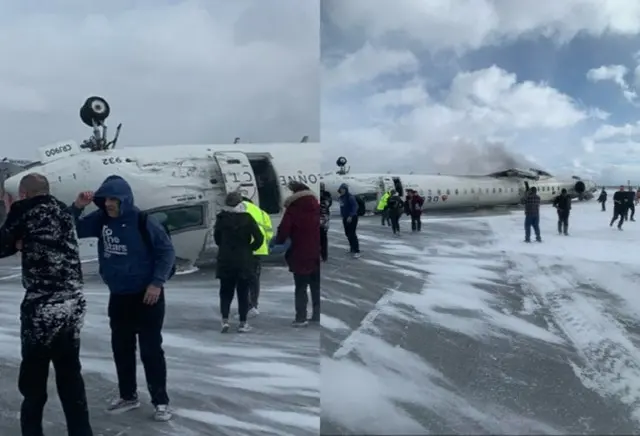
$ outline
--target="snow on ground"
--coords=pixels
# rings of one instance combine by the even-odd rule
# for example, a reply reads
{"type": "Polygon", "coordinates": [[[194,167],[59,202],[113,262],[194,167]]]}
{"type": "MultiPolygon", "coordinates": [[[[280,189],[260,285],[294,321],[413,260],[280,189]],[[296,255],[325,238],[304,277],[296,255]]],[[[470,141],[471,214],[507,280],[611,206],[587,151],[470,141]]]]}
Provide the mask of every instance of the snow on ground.
{"type": "MultiPolygon", "coordinates": [[[[167,314],[164,331],[164,343],[169,373],[169,393],[176,416],[170,423],[155,423],[150,420],[151,406],[121,415],[107,415],[104,409],[116,391],[116,378],[110,349],[108,320],[106,314],[108,292],[95,275],[95,263],[85,263],[86,289],[90,309],[82,336],[82,361],[95,435],[112,436],[273,435],[317,435],[319,426],[319,395],[318,328],[293,329],[289,326],[293,316],[293,285],[290,273],[284,267],[264,267],[263,273],[260,317],[253,323],[254,331],[245,335],[219,333],[220,323],[217,300],[217,283],[210,269],[172,279],[167,291],[167,314]]],[[[0,394],[0,435],[19,434],[18,417],[21,398],[17,390],[17,369],[19,364],[18,313],[23,292],[19,280],[19,267],[9,259],[0,264],[0,381],[3,388],[0,394]]],[[[49,402],[45,411],[46,431],[50,436],[66,434],[63,415],[57,398],[52,375],[49,402]]],[[[148,403],[143,372],[140,364],[138,370],[139,389],[144,402],[148,403]]]]}
{"type": "Polygon", "coordinates": [[[388,228],[381,227],[378,218],[363,219],[360,229],[363,257],[358,260],[345,259],[342,251],[347,246],[340,228],[331,229],[332,259],[324,275],[323,335],[322,340],[322,434],[456,434],[631,434],[640,432],[640,353],[638,346],[640,299],[634,285],[640,275],[640,257],[633,250],[640,241],[640,223],[627,222],[623,232],[608,227],[610,212],[600,212],[597,202],[574,203],[568,237],[557,235],[555,209],[543,205],[541,221],[543,243],[524,244],[523,211],[493,215],[442,216],[426,220],[424,233],[393,238],[388,228]],[[358,283],[361,287],[337,287],[343,279],[358,283]]]}

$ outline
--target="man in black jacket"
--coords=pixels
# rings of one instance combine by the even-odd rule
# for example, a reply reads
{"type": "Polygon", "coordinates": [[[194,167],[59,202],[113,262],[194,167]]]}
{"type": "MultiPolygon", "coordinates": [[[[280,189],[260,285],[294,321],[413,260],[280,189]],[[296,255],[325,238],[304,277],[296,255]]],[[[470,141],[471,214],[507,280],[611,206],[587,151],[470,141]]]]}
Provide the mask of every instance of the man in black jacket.
{"type": "Polygon", "coordinates": [[[228,194],[225,200],[225,205],[217,216],[214,228],[214,239],[218,248],[216,276],[220,281],[220,308],[222,320],[222,333],[226,333],[229,329],[229,317],[230,307],[235,294],[237,293],[239,318],[238,332],[245,333],[251,329],[247,322],[247,315],[249,308],[249,285],[254,273],[254,267],[253,252],[261,247],[264,241],[264,237],[258,225],[247,211],[240,193],[233,192],[228,194]]]}
{"type": "Polygon", "coordinates": [[[628,198],[627,203],[627,211],[625,214],[625,221],[627,218],[631,221],[635,221],[634,217],[635,215],[635,204],[636,194],[634,189],[630,186],[628,188],[627,194],[628,198]]]}
{"type": "Polygon", "coordinates": [[[387,201],[386,207],[391,223],[392,230],[394,235],[400,235],[400,230],[399,221],[404,211],[405,204],[401,197],[394,191],[391,191],[390,196],[387,201]]]}
{"type": "Polygon", "coordinates": [[[607,193],[604,187],[603,187],[597,200],[597,201],[601,203],[601,211],[606,211],[606,203],[608,194],[607,193]]]}
{"type": "Polygon", "coordinates": [[[624,186],[620,186],[619,190],[613,194],[613,203],[614,207],[613,216],[610,222],[610,227],[612,227],[617,218],[619,221],[617,226],[619,230],[622,230],[622,225],[624,221],[624,217],[628,207],[628,194],[624,191],[624,186]]]}
{"type": "Polygon", "coordinates": [[[12,204],[6,219],[0,230],[0,258],[15,254],[18,248],[22,250],[22,282],[26,292],[20,310],[21,329],[20,333],[22,358],[18,383],[23,399],[20,418],[23,436],[43,436],[43,410],[47,400],[47,384],[50,362],[54,366],[58,393],[65,415],[69,436],[92,436],[89,414],[79,355],[80,351],[80,332],[86,311],[86,302],[82,291],[83,281],[78,243],[74,228],[74,219],[66,210],[66,206],[49,194],[49,183],[44,176],[32,173],[22,178],[19,186],[20,200],[12,204]]]}
{"type": "Polygon", "coordinates": [[[324,183],[320,183],[320,232],[321,254],[322,260],[326,262],[328,259],[328,233],[331,215],[330,209],[332,205],[332,198],[330,193],[326,191],[324,183]]]}
{"type": "Polygon", "coordinates": [[[571,197],[567,194],[567,190],[563,188],[560,195],[557,196],[553,201],[553,207],[557,208],[558,218],[558,233],[561,234],[568,235],[569,218],[571,207],[571,197]]]}

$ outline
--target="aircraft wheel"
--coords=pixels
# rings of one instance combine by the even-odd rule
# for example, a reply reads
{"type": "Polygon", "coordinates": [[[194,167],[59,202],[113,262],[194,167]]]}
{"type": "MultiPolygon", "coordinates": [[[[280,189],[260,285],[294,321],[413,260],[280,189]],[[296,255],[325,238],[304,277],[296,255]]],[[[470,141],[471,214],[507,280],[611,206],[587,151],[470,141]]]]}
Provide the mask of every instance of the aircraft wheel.
{"type": "Polygon", "coordinates": [[[108,103],[103,97],[93,96],[87,99],[80,110],[80,116],[83,123],[92,128],[95,121],[96,124],[103,124],[110,114],[110,107],[108,103]]]}

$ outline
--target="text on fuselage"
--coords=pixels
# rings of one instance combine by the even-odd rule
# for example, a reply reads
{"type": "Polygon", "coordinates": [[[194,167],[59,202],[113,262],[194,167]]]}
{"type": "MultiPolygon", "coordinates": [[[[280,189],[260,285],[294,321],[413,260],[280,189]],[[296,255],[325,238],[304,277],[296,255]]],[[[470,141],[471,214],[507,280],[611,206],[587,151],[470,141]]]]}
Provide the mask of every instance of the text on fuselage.
{"type": "Polygon", "coordinates": [[[45,151],[45,156],[47,157],[51,157],[56,155],[62,153],[68,152],[72,150],[72,146],[69,144],[66,144],[51,148],[45,151]]]}
{"type": "Polygon", "coordinates": [[[304,183],[317,184],[318,182],[318,176],[314,174],[309,174],[307,175],[303,174],[293,176],[279,176],[279,179],[281,186],[285,186],[292,181],[296,181],[304,183]]]}

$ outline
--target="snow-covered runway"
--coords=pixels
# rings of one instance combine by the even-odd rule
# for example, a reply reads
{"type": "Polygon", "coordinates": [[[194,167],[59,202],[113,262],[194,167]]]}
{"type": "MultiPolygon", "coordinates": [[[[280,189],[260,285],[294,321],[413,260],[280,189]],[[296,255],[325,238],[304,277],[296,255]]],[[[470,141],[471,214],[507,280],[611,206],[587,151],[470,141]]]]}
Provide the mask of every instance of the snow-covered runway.
{"type": "Polygon", "coordinates": [[[557,235],[555,209],[543,205],[541,223],[543,244],[523,244],[523,212],[493,216],[438,217],[427,221],[423,233],[413,238],[408,232],[398,239],[392,238],[389,229],[381,227],[377,218],[364,220],[360,228],[363,257],[358,260],[344,259],[345,240],[339,228],[332,230],[333,258],[324,273],[321,381],[322,434],[578,434],[630,434],[640,432],[640,295],[636,284],[640,275],[640,223],[627,222],[623,232],[608,228],[609,212],[602,213],[595,202],[573,204],[569,237],[557,235]]]}
{"type": "MultiPolygon", "coordinates": [[[[104,410],[109,399],[116,394],[115,373],[110,348],[108,322],[106,312],[108,293],[95,274],[95,263],[85,263],[86,292],[90,308],[82,338],[82,361],[95,434],[104,436],[289,435],[317,435],[319,427],[319,328],[293,329],[289,325],[293,317],[293,287],[291,275],[284,267],[264,267],[263,273],[260,317],[255,319],[252,333],[221,335],[216,281],[210,269],[172,279],[167,290],[167,314],[164,331],[164,343],[169,373],[169,392],[176,415],[173,421],[166,423],[152,423],[142,368],[138,365],[138,382],[144,405],[141,409],[120,415],[108,415],[104,410]]],[[[21,398],[17,390],[17,371],[19,363],[18,317],[19,305],[23,292],[16,260],[6,259],[0,266],[0,381],[0,435],[19,435],[18,417],[21,398]]],[[[51,376],[50,395],[45,414],[46,435],[66,435],[63,416],[51,376]]]]}

